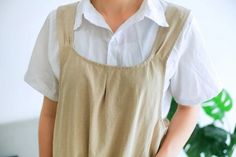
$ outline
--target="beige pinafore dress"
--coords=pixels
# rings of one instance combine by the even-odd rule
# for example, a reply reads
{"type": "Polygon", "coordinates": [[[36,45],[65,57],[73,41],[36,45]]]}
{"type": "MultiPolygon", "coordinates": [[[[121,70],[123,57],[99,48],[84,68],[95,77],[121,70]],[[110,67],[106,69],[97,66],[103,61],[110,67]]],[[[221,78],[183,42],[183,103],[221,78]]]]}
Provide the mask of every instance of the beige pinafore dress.
{"type": "Polygon", "coordinates": [[[142,63],[127,67],[102,64],[88,59],[79,54],[74,48],[73,37],[73,28],[77,2],[76,2],[57,7],[57,30],[60,49],[60,66],[59,91],[59,97],[54,128],[53,143],[53,157],[154,157],[158,150],[168,130],[169,120],[161,118],[161,104],[163,92],[164,80],[167,59],[184,24],[189,14],[189,10],[175,4],[169,3],[166,13],[167,21],[171,27],[161,27],[157,33],[156,39],[150,54],[142,63]]]}

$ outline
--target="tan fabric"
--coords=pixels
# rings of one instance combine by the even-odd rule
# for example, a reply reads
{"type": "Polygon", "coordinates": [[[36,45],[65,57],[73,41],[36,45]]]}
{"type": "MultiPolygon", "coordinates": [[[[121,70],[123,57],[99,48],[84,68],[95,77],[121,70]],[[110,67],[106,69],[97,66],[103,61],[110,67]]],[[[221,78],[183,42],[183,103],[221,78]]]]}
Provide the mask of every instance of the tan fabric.
{"type": "Polygon", "coordinates": [[[57,27],[60,50],[60,64],[59,97],[54,129],[53,146],[53,157],[153,157],[158,150],[162,140],[168,129],[169,121],[161,118],[161,100],[163,92],[163,86],[166,61],[189,13],[188,9],[169,3],[166,13],[167,18],[170,28],[160,28],[150,56],[143,62],[137,65],[129,67],[124,67],[101,64],[88,59],[77,53],[73,47],[73,27],[77,2],[64,5],[59,7],[57,11],[57,27]]]}

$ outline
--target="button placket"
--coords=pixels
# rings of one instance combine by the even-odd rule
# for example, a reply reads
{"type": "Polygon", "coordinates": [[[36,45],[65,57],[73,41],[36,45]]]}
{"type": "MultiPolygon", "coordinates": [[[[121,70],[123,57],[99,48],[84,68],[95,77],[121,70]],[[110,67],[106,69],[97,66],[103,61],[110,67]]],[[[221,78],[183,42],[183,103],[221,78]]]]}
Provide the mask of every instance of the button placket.
{"type": "Polygon", "coordinates": [[[113,64],[117,65],[114,63],[116,63],[116,59],[114,58],[115,54],[114,55],[115,51],[116,47],[117,49],[117,45],[118,43],[116,37],[113,35],[111,38],[110,42],[109,40],[108,48],[107,63],[111,65],[115,65],[113,64]]]}

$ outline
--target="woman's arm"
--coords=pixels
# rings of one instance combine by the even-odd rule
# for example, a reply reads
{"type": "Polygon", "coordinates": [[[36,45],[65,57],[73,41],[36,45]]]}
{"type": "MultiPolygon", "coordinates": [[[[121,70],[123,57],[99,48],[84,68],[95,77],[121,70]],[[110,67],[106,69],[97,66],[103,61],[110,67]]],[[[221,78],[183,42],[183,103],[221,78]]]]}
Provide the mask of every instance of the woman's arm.
{"type": "Polygon", "coordinates": [[[198,116],[199,115],[200,105],[191,106],[178,105],[178,107],[169,125],[169,128],[162,144],[160,148],[158,153],[154,156],[157,157],[173,157],[180,153],[187,141],[191,135],[196,125],[198,116]]]}
{"type": "Polygon", "coordinates": [[[53,137],[54,123],[56,114],[57,102],[51,100],[45,96],[44,97],[42,109],[40,114],[40,118],[38,131],[39,131],[38,137],[39,143],[39,157],[52,157],[52,145],[53,137]]]}

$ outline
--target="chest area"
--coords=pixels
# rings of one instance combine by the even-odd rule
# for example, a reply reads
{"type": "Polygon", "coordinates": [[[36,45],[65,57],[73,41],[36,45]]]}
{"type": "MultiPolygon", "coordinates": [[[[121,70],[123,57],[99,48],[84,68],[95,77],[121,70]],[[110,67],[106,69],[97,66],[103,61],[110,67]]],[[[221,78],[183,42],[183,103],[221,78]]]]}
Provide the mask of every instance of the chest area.
{"type": "Polygon", "coordinates": [[[83,56],[89,59],[103,64],[123,66],[130,66],[141,63],[143,61],[148,57],[151,52],[152,47],[154,43],[158,29],[158,25],[156,25],[152,22],[147,20],[140,21],[139,24],[134,24],[130,26],[125,24],[124,27],[115,33],[111,32],[105,28],[99,27],[92,24],[88,22],[83,22],[79,29],[74,31],[74,49],[83,56]]]}
{"type": "Polygon", "coordinates": [[[82,57],[76,54],[72,51],[71,53],[68,53],[68,56],[65,61],[61,68],[61,78],[60,80],[62,85],[66,88],[74,89],[74,90],[82,88],[87,89],[94,89],[94,90],[107,88],[119,91],[127,90],[129,91],[133,91],[138,93],[142,91],[154,91],[158,90],[163,86],[164,82],[164,75],[165,67],[162,61],[156,56],[155,56],[150,60],[146,62],[143,62],[135,66],[124,67],[116,66],[112,66],[95,62],[82,57]]]}

